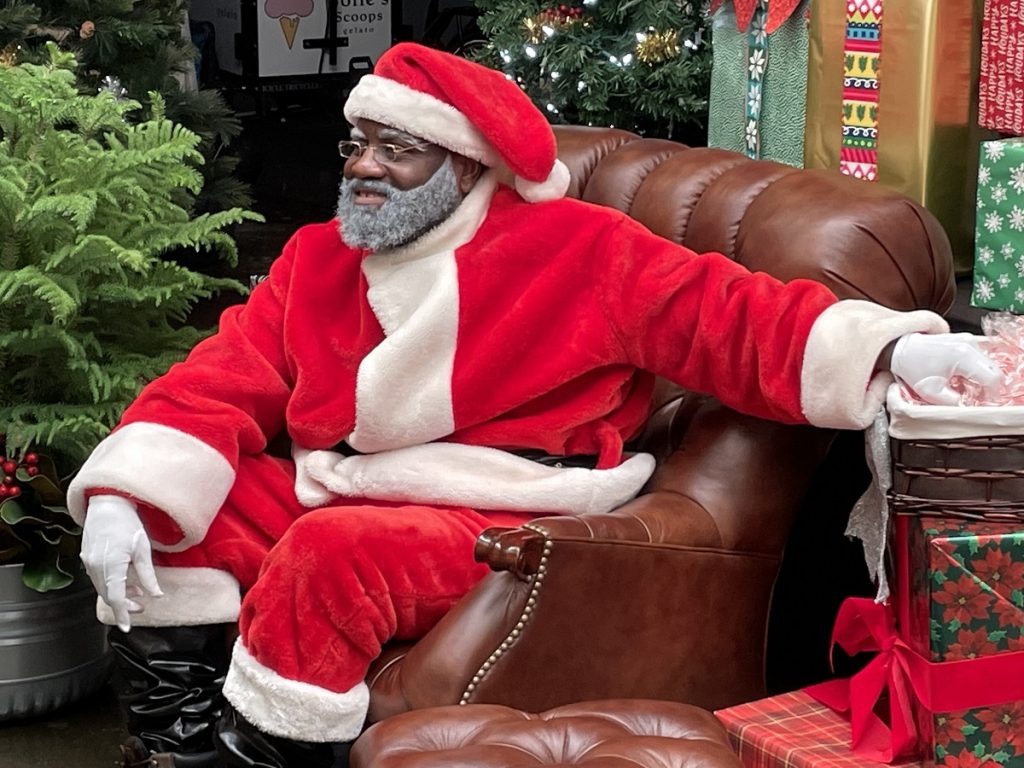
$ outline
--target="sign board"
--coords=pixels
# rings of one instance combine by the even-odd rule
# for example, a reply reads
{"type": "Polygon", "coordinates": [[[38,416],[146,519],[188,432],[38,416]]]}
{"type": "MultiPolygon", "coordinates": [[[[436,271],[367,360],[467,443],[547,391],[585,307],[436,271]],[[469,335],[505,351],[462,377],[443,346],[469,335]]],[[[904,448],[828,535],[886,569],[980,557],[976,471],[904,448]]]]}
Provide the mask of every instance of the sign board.
{"type": "Polygon", "coordinates": [[[211,22],[215,31],[215,47],[220,69],[228,73],[258,77],[305,76],[323,74],[368,72],[392,41],[392,0],[254,0],[192,0],[189,15],[192,20],[211,22]],[[256,66],[254,72],[236,56],[241,47],[251,52],[253,29],[255,33],[256,66]],[[331,62],[331,38],[347,39],[347,45],[333,48],[335,62],[331,62]],[[336,22],[333,34],[328,23],[328,9],[333,9],[336,22]]]}
{"type": "Polygon", "coordinates": [[[392,44],[391,0],[337,0],[336,4],[322,0],[260,0],[257,9],[258,77],[313,75],[370,71],[377,58],[392,44]],[[348,45],[336,48],[336,64],[331,64],[331,53],[326,43],[330,38],[328,11],[329,5],[336,5],[335,23],[336,37],[348,39],[348,45]]]}

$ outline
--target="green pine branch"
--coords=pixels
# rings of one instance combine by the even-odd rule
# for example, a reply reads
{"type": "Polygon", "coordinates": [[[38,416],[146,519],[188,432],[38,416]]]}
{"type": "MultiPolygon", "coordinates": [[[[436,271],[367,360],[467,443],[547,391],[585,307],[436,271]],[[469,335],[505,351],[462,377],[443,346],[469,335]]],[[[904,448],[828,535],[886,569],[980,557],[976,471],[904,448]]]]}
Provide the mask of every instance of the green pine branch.
{"type": "Polygon", "coordinates": [[[220,291],[245,291],[239,282],[190,270],[168,258],[185,250],[231,261],[237,258],[234,242],[225,229],[258,216],[237,208],[196,215],[191,212],[202,183],[199,135],[163,116],[163,99],[155,93],[150,100],[154,117],[134,122],[140,104],[116,99],[111,93],[83,94],[76,88],[73,57],[50,43],[47,61],[0,68],[0,378],[0,428],[11,451],[40,450],[57,456],[67,470],[76,466],[111,428],[142,386],[180,359],[207,333],[186,324],[195,303],[220,291]]]}
{"type": "Polygon", "coordinates": [[[595,3],[569,3],[582,11],[576,22],[548,24],[548,31],[532,32],[525,22],[538,20],[540,12],[558,9],[561,4],[524,0],[476,0],[481,13],[480,25],[488,41],[476,58],[503,71],[518,83],[552,122],[618,126],[644,135],[701,140],[706,125],[711,63],[705,3],[674,0],[601,0],[595,3]],[[642,56],[638,35],[676,32],[679,50],[660,52],[660,57],[642,56]]]}

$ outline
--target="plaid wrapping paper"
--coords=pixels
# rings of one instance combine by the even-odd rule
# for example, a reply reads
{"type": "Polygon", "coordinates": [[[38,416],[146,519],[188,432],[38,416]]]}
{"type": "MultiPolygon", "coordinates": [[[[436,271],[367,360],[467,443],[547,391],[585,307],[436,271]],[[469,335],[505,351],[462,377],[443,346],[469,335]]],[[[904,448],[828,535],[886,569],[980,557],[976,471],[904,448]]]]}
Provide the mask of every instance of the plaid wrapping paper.
{"type": "MultiPolygon", "coordinates": [[[[885,764],[864,759],[852,754],[850,723],[802,691],[795,691],[717,711],[716,715],[726,728],[732,745],[746,768],[886,768],[885,764]]],[[[905,762],[897,764],[906,768],[919,768],[919,762],[905,762]]]]}

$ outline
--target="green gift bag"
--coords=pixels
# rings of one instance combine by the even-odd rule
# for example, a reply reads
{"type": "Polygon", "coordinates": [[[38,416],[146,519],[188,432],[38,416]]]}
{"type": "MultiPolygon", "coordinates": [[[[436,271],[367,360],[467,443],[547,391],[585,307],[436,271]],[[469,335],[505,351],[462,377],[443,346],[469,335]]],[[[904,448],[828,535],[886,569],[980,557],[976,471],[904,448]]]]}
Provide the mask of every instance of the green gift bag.
{"type": "Polygon", "coordinates": [[[808,49],[807,0],[802,0],[788,18],[769,35],[765,30],[767,8],[772,0],[760,3],[746,30],[738,29],[735,9],[732,0],[727,0],[712,14],[713,63],[709,112],[709,146],[726,149],[799,167],[803,167],[803,158],[808,49]]]}
{"type": "Polygon", "coordinates": [[[974,280],[971,301],[973,306],[1024,314],[1024,137],[982,142],[979,160],[976,213],[974,280]]]}

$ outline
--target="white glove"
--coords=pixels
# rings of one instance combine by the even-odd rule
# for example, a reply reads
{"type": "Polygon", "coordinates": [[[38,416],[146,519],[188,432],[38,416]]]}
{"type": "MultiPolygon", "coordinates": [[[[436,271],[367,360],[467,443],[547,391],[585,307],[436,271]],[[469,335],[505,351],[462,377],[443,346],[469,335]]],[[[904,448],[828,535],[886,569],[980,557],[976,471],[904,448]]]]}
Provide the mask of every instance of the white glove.
{"type": "Polygon", "coordinates": [[[904,382],[922,399],[935,405],[958,405],[960,396],[949,386],[951,377],[957,375],[962,376],[986,388],[994,386],[1002,381],[1003,376],[998,366],[981,351],[979,341],[984,338],[967,333],[945,334],[926,334],[914,333],[902,337],[897,341],[892,354],[890,369],[892,373],[904,382]]]}
{"type": "Polygon", "coordinates": [[[118,627],[125,633],[130,630],[130,613],[142,612],[142,606],[129,598],[144,593],[154,596],[162,596],[152,563],[150,543],[133,502],[120,496],[100,495],[89,499],[83,531],[81,558],[88,574],[99,595],[112,609],[118,627]],[[141,588],[127,586],[128,565],[134,566],[141,588]]]}

